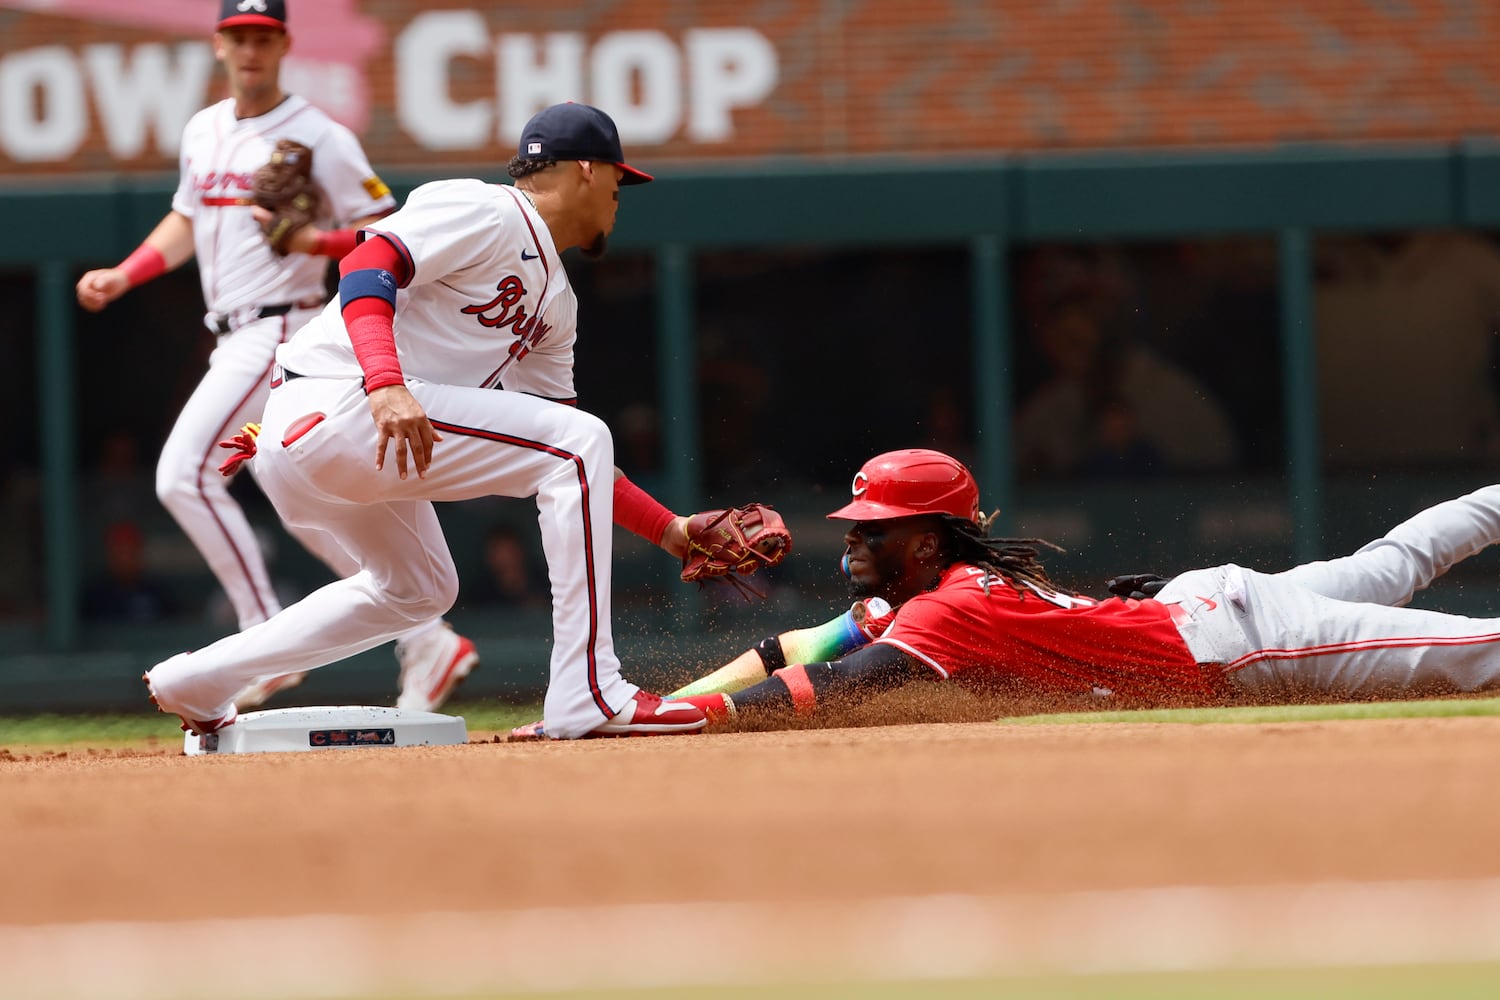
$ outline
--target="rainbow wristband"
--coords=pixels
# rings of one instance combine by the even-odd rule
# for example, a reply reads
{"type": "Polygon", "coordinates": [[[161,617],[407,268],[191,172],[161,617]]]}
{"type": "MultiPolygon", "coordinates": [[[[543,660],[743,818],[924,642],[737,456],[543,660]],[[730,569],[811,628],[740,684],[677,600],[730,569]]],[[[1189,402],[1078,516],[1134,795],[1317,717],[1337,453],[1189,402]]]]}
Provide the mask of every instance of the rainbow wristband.
{"type": "Polygon", "coordinates": [[[779,639],[785,662],[790,664],[827,662],[838,658],[844,654],[869,642],[869,638],[860,630],[851,610],[845,612],[837,618],[817,626],[785,632],[780,635],[779,639]]]}

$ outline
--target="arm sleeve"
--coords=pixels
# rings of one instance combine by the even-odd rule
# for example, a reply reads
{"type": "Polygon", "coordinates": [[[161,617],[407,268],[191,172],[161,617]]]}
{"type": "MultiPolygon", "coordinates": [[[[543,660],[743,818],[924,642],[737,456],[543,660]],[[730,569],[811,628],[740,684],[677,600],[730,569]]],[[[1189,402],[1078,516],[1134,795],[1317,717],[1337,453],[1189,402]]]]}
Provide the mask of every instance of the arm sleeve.
{"type": "Polygon", "coordinates": [[[862,647],[835,661],[791,666],[778,671],[765,681],[730,696],[737,709],[783,709],[796,707],[801,713],[805,705],[810,712],[809,689],[817,702],[831,696],[865,696],[900,686],[912,680],[931,677],[931,673],[923,664],[896,647],[878,643],[862,647]]]}

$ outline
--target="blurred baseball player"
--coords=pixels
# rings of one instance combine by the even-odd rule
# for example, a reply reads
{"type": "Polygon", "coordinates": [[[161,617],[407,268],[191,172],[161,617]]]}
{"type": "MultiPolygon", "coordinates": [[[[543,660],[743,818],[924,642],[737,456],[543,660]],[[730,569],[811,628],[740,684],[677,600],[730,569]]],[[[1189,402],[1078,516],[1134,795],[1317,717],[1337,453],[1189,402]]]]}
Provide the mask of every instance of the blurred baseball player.
{"type": "Polygon", "coordinates": [[[311,669],[378,644],[448,610],[459,581],[432,504],[490,495],[535,497],[553,598],[554,639],[544,721],[553,738],[692,732],[706,724],[700,709],[652,695],[623,679],[612,641],[610,603],[612,524],[616,522],[681,557],[687,552],[686,523],[618,473],[608,426],[576,406],[573,371],[577,302],[559,253],[573,246],[594,257],[603,253],[617,214],[620,187],[652,179],[625,163],[614,122],[597,108],[568,102],[545,109],[528,121],[508,170],[515,185],[495,185],[472,179],[435,181],[418,187],[399,211],[364,231],[361,245],[342,260],[339,296],[280,349],[254,461],[263,488],[287,523],[332,534],[356,560],[361,570],[308,596],[265,622],[159,664],[145,676],[155,702],[201,734],[233,723],[235,691],[259,675],[311,669]]]}
{"type": "MultiPolygon", "coordinates": [[[[231,97],[198,112],[185,127],[180,150],[180,180],[170,211],[138,249],[117,267],[88,271],[76,285],[82,307],[96,312],[134,287],[181,265],[196,254],[206,306],[206,325],[218,339],[206,373],[174,424],[158,461],[156,483],[158,497],[199,550],[228,595],[242,629],[266,620],[280,609],[262,553],[249,522],[217,469],[223,455],[216,444],[244,422],[258,419],[265,404],[274,350],[326,302],[326,258],[340,258],[355,246],[355,228],[333,228],[340,219],[356,227],[393,211],[395,199],[374,172],[355,135],[303,99],[280,90],[278,69],[290,46],[284,0],[223,0],[212,46],[226,69],[231,97]],[[325,206],[321,225],[306,225],[289,234],[285,256],[272,251],[261,226],[268,213],[250,202],[251,179],[283,137],[295,140],[312,149],[312,174],[325,206]]],[[[399,706],[424,710],[435,709],[478,660],[473,645],[435,617],[408,630],[396,645],[402,675],[399,706]]],[[[296,538],[342,577],[358,568],[336,542],[316,530],[287,525],[296,538]]],[[[259,704],[278,689],[298,682],[300,673],[249,681],[238,698],[241,708],[259,704]]]]}
{"type": "Polygon", "coordinates": [[[1311,694],[1360,700],[1423,691],[1474,691],[1500,687],[1500,619],[1476,619],[1402,607],[1444,571],[1500,540],[1500,486],[1490,486],[1419,513],[1353,554],[1268,575],[1231,564],[1185,573],[1171,580],[1139,576],[1110,581],[1120,599],[1093,600],[1055,587],[1037,557],[1038,540],[989,538],[975,481],[963,464],[940,452],[916,449],[882,454],[866,462],[854,478],[850,502],[827,516],[848,522],[846,567],[855,596],[889,602],[895,612],[871,627],[824,631],[824,646],[807,651],[776,636],[675,695],[703,707],[716,720],[748,707],[809,714],[830,698],[858,698],[917,679],[1005,680],[1037,692],[1116,695],[1135,704],[1213,703],[1249,696],[1259,701],[1311,694]]]}

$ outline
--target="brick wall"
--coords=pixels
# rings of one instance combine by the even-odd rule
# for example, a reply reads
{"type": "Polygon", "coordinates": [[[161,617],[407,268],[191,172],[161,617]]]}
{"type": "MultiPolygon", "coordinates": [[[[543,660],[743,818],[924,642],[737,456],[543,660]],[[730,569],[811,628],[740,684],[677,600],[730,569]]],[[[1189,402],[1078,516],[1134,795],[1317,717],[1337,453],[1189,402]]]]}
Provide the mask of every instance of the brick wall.
{"type": "MultiPolygon", "coordinates": [[[[600,62],[619,47],[658,53],[676,77],[655,97],[682,107],[626,139],[632,159],[659,165],[676,160],[1176,146],[1222,146],[1310,141],[1439,141],[1500,132],[1500,5],[1476,0],[1190,0],[700,0],[566,0],[450,5],[438,13],[468,12],[471,48],[444,56],[413,42],[413,19],[434,14],[427,3],[291,0],[294,53],[336,62],[334,91],[361,91],[352,117],[376,165],[417,168],[438,162],[495,164],[509,155],[499,41],[518,35],[536,51],[551,36],[563,37],[580,52],[577,78],[585,98],[615,111],[649,99],[650,81],[626,73],[623,88],[601,82],[600,62]],[[774,55],[774,87],[725,111],[727,134],[704,138],[690,123],[706,88],[691,85],[694,32],[750,28],[774,55]],[[427,119],[420,95],[403,113],[398,93],[423,71],[443,74],[441,96],[430,100],[431,121],[441,120],[442,104],[489,111],[482,138],[436,142],[413,134],[412,118],[427,119]]],[[[23,0],[0,0],[0,163],[6,175],[79,170],[171,170],[171,143],[154,136],[134,153],[102,137],[103,106],[84,53],[90,47],[124,45],[127,62],[143,43],[206,42],[216,5],[210,0],[160,0],[160,15],[119,14],[99,0],[57,0],[45,16],[23,0]],[[44,130],[79,86],[87,104],[87,136],[71,148],[54,133],[37,133],[60,152],[18,155],[19,115],[44,130]],[[66,80],[70,53],[81,84],[66,80]]],[[[222,93],[222,75],[216,72],[204,84],[202,104],[222,93]]]]}

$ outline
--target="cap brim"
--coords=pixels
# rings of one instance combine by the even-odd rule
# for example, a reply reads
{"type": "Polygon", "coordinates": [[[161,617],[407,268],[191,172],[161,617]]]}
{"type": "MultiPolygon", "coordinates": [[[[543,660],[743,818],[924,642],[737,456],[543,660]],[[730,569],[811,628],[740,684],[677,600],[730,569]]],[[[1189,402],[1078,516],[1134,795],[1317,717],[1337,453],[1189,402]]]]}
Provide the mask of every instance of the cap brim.
{"type": "Polygon", "coordinates": [[[630,185],[641,184],[653,181],[654,177],[625,163],[615,163],[624,172],[620,181],[620,185],[630,185]]]}
{"type": "Polygon", "coordinates": [[[855,521],[868,521],[919,516],[920,512],[890,506],[867,500],[858,499],[827,515],[827,519],[839,519],[855,521]]]}
{"type": "Polygon", "coordinates": [[[252,14],[242,14],[223,19],[216,25],[216,30],[221,30],[228,27],[243,26],[258,26],[286,30],[286,24],[279,20],[264,15],[252,14]]]}

